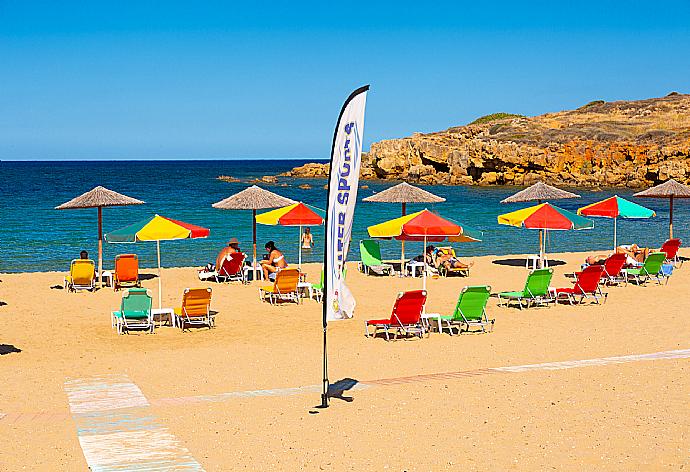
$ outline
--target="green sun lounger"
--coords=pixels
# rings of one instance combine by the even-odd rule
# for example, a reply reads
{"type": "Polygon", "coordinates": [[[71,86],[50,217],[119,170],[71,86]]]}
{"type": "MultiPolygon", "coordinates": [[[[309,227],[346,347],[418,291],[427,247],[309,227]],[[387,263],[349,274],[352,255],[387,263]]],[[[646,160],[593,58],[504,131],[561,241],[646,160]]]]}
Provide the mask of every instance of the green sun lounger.
{"type": "Polygon", "coordinates": [[[375,240],[360,240],[360,253],[361,257],[360,266],[360,271],[361,271],[368,275],[372,272],[382,275],[386,274],[393,275],[393,265],[385,263],[382,260],[379,242],[375,240]]]}
{"type": "Polygon", "coordinates": [[[122,298],[120,310],[112,312],[112,323],[113,327],[117,327],[118,334],[122,334],[132,329],[148,329],[152,334],[154,329],[153,319],[151,314],[152,300],[149,289],[141,288],[132,288],[125,291],[122,298]]]}
{"type": "MultiPolygon", "coordinates": [[[[311,285],[311,290],[312,296],[317,300],[315,301],[321,302],[323,297],[324,285],[324,271],[322,268],[320,275],[320,281],[317,283],[311,285]]],[[[347,267],[344,267],[342,272],[344,280],[347,275],[347,267]]]]}
{"type": "Polygon", "coordinates": [[[461,290],[453,315],[441,315],[439,318],[439,332],[442,332],[444,323],[447,327],[450,334],[453,334],[452,325],[459,325],[469,331],[471,326],[479,327],[482,332],[486,332],[487,325],[493,331],[494,319],[489,320],[486,313],[486,306],[491,293],[491,286],[466,286],[461,290]]]}
{"type": "Polygon", "coordinates": [[[531,271],[528,276],[523,291],[507,292],[501,292],[497,294],[500,303],[502,302],[505,306],[509,306],[511,302],[517,302],[520,309],[524,307],[528,308],[533,305],[543,305],[554,301],[552,296],[549,293],[549,287],[553,274],[553,268],[544,268],[531,271]]]}
{"type": "Polygon", "coordinates": [[[662,271],[662,266],[666,259],[666,253],[662,252],[656,252],[648,255],[642,266],[643,267],[626,269],[626,274],[629,280],[634,280],[639,285],[644,284],[651,279],[655,279],[660,285],[664,277],[667,284],[669,276],[664,274],[662,271]]]}

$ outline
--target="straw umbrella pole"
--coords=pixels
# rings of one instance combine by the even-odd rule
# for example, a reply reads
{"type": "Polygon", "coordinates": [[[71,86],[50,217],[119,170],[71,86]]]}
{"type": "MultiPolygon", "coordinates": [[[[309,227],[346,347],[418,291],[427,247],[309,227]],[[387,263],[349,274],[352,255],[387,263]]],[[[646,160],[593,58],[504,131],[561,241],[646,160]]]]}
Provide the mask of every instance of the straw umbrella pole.
{"type": "Polygon", "coordinates": [[[99,285],[102,286],[102,250],[103,244],[102,221],[102,207],[136,205],[143,204],[146,202],[113,191],[101,186],[97,186],[91,190],[75,198],[56,207],[56,210],[90,208],[97,208],[98,226],[98,269],[99,285]]]}
{"type": "MultiPolygon", "coordinates": [[[[580,195],[557,188],[542,182],[538,182],[530,186],[501,201],[501,203],[513,203],[537,201],[539,205],[544,201],[561,199],[580,198],[580,195]]],[[[539,229],[539,252],[540,262],[543,263],[545,249],[544,230],[539,229]]]]}
{"type": "MultiPolygon", "coordinates": [[[[406,203],[437,203],[444,202],[447,200],[432,193],[404,182],[396,185],[378,193],[363,199],[363,201],[368,202],[395,203],[401,203],[401,216],[406,216],[406,203]]],[[[400,271],[403,275],[405,264],[405,240],[401,241],[401,266],[400,271]]],[[[423,250],[426,251],[426,243],[423,250]]]]}
{"type": "Polygon", "coordinates": [[[674,198],[690,198],[690,187],[680,183],[673,179],[669,179],[668,181],[648,189],[634,194],[635,197],[652,198],[669,198],[669,238],[673,240],[673,206],[674,198]]]}
{"type": "Polygon", "coordinates": [[[256,210],[277,208],[297,203],[290,199],[261,188],[255,185],[251,186],[227,198],[212,205],[212,208],[232,210],[252,210],[252,226],[253,258],[252,269],[254,272],[254,280],[256,280],[256,265],[257,261],[256,252],[256,242],[257,238],[256,233],[256,210]]]}

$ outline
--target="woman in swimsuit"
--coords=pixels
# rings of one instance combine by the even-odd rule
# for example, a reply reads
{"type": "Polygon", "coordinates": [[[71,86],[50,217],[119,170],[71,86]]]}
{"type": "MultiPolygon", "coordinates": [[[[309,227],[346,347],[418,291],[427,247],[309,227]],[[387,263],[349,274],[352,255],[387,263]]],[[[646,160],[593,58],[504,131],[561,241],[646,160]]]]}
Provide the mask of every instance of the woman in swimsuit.
{"type": "Polygon", "coordinates": [[[313,236],[310,231],[310,227],[305,227],[304,232],[302,235],[301,239],[302,247],[303,250],[311,250],[313,242],[313,236]]]}
{"type": "Polygon", "coordinates": [[[270,274],[274,274],[287,267],[287,263],[283,254],[275,245],[273,241],[266,242],[265,248],[268,253],[268,260],[262,260],[261,265],[265,279],[268,280],[270,274]]]}

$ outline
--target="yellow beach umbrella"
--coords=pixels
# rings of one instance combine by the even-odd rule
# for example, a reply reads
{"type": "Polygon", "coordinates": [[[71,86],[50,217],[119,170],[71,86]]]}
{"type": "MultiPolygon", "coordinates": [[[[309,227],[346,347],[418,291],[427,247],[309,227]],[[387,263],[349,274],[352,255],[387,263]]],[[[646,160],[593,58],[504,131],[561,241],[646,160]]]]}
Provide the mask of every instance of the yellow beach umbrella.
{"type": "Polygon", "coordinates": [[[146,219],[109,233],[104,236],[108,243],[133,243],[141,241],[156,241],[157,245],[158,278],[159,290],[158,296],[159,300],[159,308],[162,308],[162,289],[161,274],[160,241],[169,240],[204,238],[208,237],[210,233],[209,229],[168,218],[155,214],[152,218],[146,219]]]}
{"type": "MultiPolygon", "coordinates": [[[[322,215],[323,211],[315,207],[300,202],[263,213],[256,216],[256,222],[260,224],[269,225],[292,226],[296,226],[300,228],[299,236],[301,239],[302,230],[302,226],[323,225],[324,219],[322,215]]],[[[301,268],[302,245],[300,240],[298,245],[299,249],[298,263],[298,267],[301,268]]]]}

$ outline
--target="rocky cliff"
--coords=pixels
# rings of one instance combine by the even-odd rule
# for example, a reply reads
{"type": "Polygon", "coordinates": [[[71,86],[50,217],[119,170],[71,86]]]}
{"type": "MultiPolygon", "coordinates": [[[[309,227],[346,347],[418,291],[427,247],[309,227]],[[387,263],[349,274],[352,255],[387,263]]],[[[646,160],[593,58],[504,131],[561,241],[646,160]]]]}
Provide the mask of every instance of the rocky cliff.
{"type": "MultiPolygon", "coordinates": [[[[494,185],[528,185],[540,179],[549,183],[591,187],[606,186],[640,187],[659,183],[671,177],[688,184],[690,179],[690,95],[673,93],[665,97],[635,101],[593,102],[577,109],[531,117],[503,114],[490,115],[465,126],[454,127],[443,131],[377,142],[363,158],[362,178],[397,179],[429,184],[494,185]]],[[[285,174],[289,176],[322,177],[327,176],[327,166],[322,164],[308,164],[285,174]]]]}

